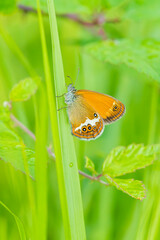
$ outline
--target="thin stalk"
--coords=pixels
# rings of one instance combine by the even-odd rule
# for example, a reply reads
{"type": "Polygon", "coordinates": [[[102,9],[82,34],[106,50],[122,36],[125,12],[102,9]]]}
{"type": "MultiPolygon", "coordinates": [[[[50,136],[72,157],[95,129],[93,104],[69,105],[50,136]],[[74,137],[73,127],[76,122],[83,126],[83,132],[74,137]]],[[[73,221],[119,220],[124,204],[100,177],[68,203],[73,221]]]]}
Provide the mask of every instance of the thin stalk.
{"type": "Polygon", "coordinates": [[[34,134],[23,124],[12,114],[10,116],[11,120],[15,123],[15,125],[20,127],[23,131],[27,133],[27,135],[29,135],[35,142],[36,139],[35,134],[34,134]]]}
{"type": "MultiPolygon", "coordinates": [[[[14,122],[16,126],[20,127],[23,131],[35,141],[36,141],[36,137],[33,132],[32,132],[24,125],[12,114],[11,113],[11,117],[10,115],[12,121],[14,122]]],[[[104,175],[100,174],[97,176],[93,176],[89,175],[86,173],[80,170],[78,170],[79,173],[82,177],[90,179],[92,181],[97,181],[102,184],[106,186],[110,186],[110,184],[104,181],[100,180],[100,176],[101,177],[104,175]]],[[[47,147],[47,151],[49,155],[49,156],[53,158],[54,161],[55,159],[55,155],[52,151],[50,147],[47,147]]]]}

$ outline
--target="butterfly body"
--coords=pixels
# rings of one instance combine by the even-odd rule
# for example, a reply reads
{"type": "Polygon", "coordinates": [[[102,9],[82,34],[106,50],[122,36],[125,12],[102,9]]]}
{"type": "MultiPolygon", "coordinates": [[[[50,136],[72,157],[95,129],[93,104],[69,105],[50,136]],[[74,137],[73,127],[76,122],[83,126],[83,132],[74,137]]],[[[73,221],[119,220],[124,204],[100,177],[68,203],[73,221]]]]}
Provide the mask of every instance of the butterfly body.
{"type": "Polygon", "coordinates": [[[105,125],[110,123],[120,118],[124,114],[125,110],[124,105],[119,101],[114,98],[107,95],[87,90],[76,90],[71,83],[68,87],[68,91],[65,97],[65,101],[68,106],[68,112],[69,118],[72,128],[72,134],[77,137],[84,140],[91,140],[96,138],[100,136],[103,132],[105,125]]]}

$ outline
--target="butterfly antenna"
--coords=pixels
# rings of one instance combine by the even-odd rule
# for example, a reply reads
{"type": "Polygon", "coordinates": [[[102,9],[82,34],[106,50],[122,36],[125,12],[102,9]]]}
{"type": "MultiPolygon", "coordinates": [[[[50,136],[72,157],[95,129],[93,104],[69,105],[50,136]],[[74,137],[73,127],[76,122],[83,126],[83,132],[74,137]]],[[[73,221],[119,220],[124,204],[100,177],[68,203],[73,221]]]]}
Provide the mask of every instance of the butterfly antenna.
{"type": "Polygon", "coordinates": [[[66,76],[71,80],[72,85],[73,83],[73,81],[71,77],[70,76],[66,76]]]}

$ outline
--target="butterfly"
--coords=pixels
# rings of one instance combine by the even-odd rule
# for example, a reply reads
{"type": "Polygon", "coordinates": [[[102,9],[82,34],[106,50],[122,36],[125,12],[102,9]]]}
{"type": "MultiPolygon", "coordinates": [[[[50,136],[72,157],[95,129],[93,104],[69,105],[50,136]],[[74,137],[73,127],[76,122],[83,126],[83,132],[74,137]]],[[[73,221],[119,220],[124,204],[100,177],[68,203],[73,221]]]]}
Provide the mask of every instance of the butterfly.
{"type": "Polygon", "coordinates": [[[68,84],[68,91],[65,95],[65,102],[68,106],[68,114],[72,129],[72,134],[77,137],[83,140],[92,140],[98,138],[102,134],[104,130],[104,126],[113,122],[121,118],[125,112],[125,107],[123,103],[116,99],[108,95],[99,93],[94,91],[86,90],[76,90],[73,84],[68,84]]]}

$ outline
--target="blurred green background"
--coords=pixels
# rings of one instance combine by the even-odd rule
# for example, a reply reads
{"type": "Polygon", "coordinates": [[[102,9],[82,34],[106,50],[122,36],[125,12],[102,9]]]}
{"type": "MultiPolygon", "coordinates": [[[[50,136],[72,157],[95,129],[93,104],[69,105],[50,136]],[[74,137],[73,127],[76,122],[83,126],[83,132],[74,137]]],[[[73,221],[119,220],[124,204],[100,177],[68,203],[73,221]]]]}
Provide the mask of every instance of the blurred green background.
{"type": "MultiPolygon", "coordinates": [[[[102,37],[98,33],[100,26],[87,27],[83,24],[74,21],[63,15],[71,13],[75,14],[86,22],[91,22],[96,15],[102,14],[109,19],[118,19],[118,22],[112,23],[105,22],[102,26],[106,39],[131,39],[141,41],[148,39],[160,40],[160,2],[155,0],[150,2],[146,0],[128,1],[109,0],[103,1],[73,1],[56,0],[56,6],[57,18],[64,66],[66,83],[69,84],[68,74],[75,81],[79,67],[80,73],[76,82],[76,89],[88,89],[111,95],[123,102],[126,107],[126,113],[122,119],[106,127],[102,136],[95,141],[85,142],[75,139],[79,168],[87,173],[84,167],[85,163],[84,155],[90,157],[96,165],[96,169],[100,171],[103,161],[111,149],[119,145],[127,146],[132,143],[158,143],[160,139],[160,108],[159,87],[153,79],[123,64],[115,65],[99,61],[88,54],[85,50],[85,45],[91,42],[100,41],[102,37]]],[[[136,177],[144,180],[147,190],[147,197],[142,201],[135,200],[112,187],[108,188],[96,182],[92,182],[87,179],[81,179],[81,183],[87,239],[92,240],[105,240],[160,239],[160,185],[160,165],[157,163],[149,168],[130,174],[128,178],[136,177]]],[[[37,73],[44,80],[43,63],[37,12],[25,11],[17,5],[36,6],[32,1],[23,1],[17,2],[0,0],[0,24],[16,43],[37,73]]],[[[23,222],[28,235],[31,228],[30,224],[31,212],[29,202],[26,196],[26,179],[24,174],[16,170],[9,164],[0,161],[0,200],[6,204],[23,222]]],[[[28,73],[14,53],[8,46],[0,33],[0,104],[7,100],[11,89],[14,84],[27,77],[28,73]]],[[[47,239],[64,239],[55,167],[55,163],[49,159],[48,170],[48,207],[49,211],[48,220],[47,239]]],[[[20,239],[14,219],[4,208],[0,205],[0,239],[20,239]]],[[[14,104],[13,111],[15,116],[35,133],[35,124],[33,103],[30,99],[28,102],[14,104]]],[[[45,1],[42,1],[44,13],[43,17],[51,66],[52,66],[50,33],[49,24],[45,1]]],[[[28,147],[34,148],[34,142],[20,130],[16,130],[23,138],[28,147]]],[[[51,137],[49,133],[48,144],[51,143],[51,137]]]]}

